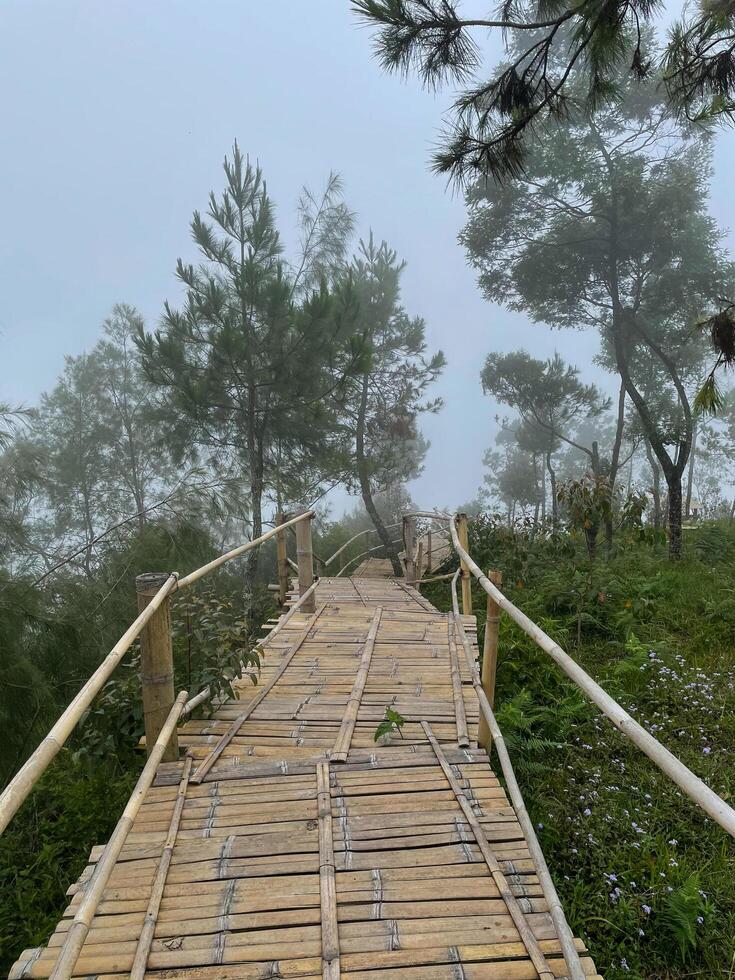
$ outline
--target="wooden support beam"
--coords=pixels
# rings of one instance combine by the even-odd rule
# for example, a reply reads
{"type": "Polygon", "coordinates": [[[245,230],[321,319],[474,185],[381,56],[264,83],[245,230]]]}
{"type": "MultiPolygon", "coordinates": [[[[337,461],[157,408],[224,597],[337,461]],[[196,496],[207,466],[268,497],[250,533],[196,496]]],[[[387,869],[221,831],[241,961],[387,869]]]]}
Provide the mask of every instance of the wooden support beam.
{"type": "MultiPolygon", "coordinates": [[[[147,623],[140,635],[141,657],[140,675],[141,681],[146,744],[149,757],[175,701],[173,657],[170,610],[170,600],[167,596],[147,623]]],[[[136,586],[138,609],[141,614],[168,579],[170,573],[145,573],[136,577],[136,586]]],[[[178,742],[175,729],[171,741],[163,755],[163,761],[170,762],[178,760],[178,742]]]]}
{"type": "Polygon", "coordinates": [[[367,680],[372,655],[383,610],[382,606],[377,607],[366,640],[359,667],[331,756],[331,762],[346,762],[357,719],[358,712],[367,680]]]}
{"type": "Polygon", "coordinates": [[[405,576],[406,580],[409,584],[413,584],[416,580],[416,566],[414,557],[415,551],[415,518],[410,515],[403,516],[403,538],[405,557],[405,576]]]}
{"type": "Polygon", "coordinates": [[[424,721],[422,726],[453,792],[472,831],[487,866],[539,977],[543,980],[554,980],[555,976],[535,937],[527,918],[513,893],[496,857],[491,849],[484,831],[461,785],[455,775],[429,724],[424,721]]]}
{"type": "MultiPolygon", "coordinates": [[[[307,593],[314,581],[313,553],[311,523],[312,517],[311,516],[295,525],[299,592],[301,596],[307,593]]],[[[310,597],[305,602],[302,608],[305,613],[312,613],[315,609],[315,601],[312,593],[310,597]]]]}
{"type": "MultiPolygon", "coordinates": [[[[490,705],[494,710],[495,704],[495,692],[498,650],[499,630],[501,609],[490,594],[487,594],[486,620],[483,650],[481,683],[490,705]]],[[[492,744],[492,735],[482,712],[480,718],[478,736],[478,743],[490,751],[492,744]]],[[[488,579],[499,589],[502,585],[502,572],[495,570],[488,570],[488,579]]]]}
{"type": "Polygon", "coordinates": [[[450,669],[455,715],[458,745],[463,748],[468,747],[470,743],[469,739],[460,673],[456,645],[453,634],[453,622],[448,618],[448,638],[450,669]]]}
{"type": "MultiPolygon", "coordinates": [[[[471,576],[469,566],[460,555],[461,582],[462,598],[462,611],[463,615],[472,615],[472,603],[471,576]]],[[[463,549],[467,552],[469,548],[468,539],[468,526],[467,515],[458,513],[456,517],[457,532],[460,543],[463,549]]]]}
{"type": "MultiPolygon", "coordinates": [[[[280,530],[277,534],[277,562],[278,584],[279,602],[281,606],[285,605],[288,595],[290,580],[290,575],[287,557],[287,540],[285,530],[280,530]]],[[[280,526],[286,522],[287,518],[284,513],[280,512],[276,515],[276,524],[280,526]]]]}

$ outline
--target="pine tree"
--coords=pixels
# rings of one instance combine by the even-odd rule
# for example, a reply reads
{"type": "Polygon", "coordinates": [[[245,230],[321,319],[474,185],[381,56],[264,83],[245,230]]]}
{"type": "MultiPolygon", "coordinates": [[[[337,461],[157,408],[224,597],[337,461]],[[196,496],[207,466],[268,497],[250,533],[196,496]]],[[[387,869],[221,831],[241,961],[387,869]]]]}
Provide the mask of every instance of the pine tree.
{"type": "Polygon", "coordinates": [[[357,311],[346,357],[351,358],[359,351],[359,371],[344,377],[337,391],[336,401],[343,437],[342,449],[346,482],[349,488],[358,490],[392,563],[396,576],[403,573],[396,549],[375,504],[374,496],[419,475],[427,446],[418,429],[420,413],[439,411],[441,399],[425,399],[427,390],[439,375],[445,364],[441,351],[426,357],[425,326],[421,317],[410,317],[400,304],[400,279],[405,265],[384,241],[377,247],[372,235],[363,243],[345,273],[346,286],[353,296],[357,311]]]}

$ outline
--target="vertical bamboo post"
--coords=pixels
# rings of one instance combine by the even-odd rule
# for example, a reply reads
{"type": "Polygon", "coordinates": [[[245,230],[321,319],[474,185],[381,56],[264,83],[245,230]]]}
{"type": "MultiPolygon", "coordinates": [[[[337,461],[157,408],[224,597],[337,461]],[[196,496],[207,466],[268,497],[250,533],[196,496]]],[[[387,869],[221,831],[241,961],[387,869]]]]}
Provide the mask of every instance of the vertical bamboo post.
{"type": "MultiPolygon", "coordinates": [[[[279,602],[281,606],[285,605],[288,593],[290,575],[287,557],[287,540],[285,531],[279,531],[276,536],[277,542],[277,566],[279,593],[279,602]]],[[[280,511],[276,516],[276,524],[281,525],[287,520],[287,516],[280,511]]]]}
{"type": "MultiPolygon", "coordinates": [[[[311,514],[295,525],[299,593],[302,597],[314,582],[313,556],[311,522],[312,518],[311,514]]],[[[314,613],[316,606],[313,592],[304,602],[301,608],[303,612],[314,613]]]]}
{"type": "Polygon", "coordinates": [[[416,585],[420,582],[422,575],[423,551],[423,542],[419,541],[417,554],[416,569],[416,585]]]}
{"type": "MultiPolygon", "coordinates": [[[[463,615],[472,615],[472,604],[471,575],[468,565],[460,559],[461,573],[462,603],[462,611],[463,615]]],[[[468,528],[467,515],[462,513],[457,515],[457,529],[460,545],[467,552],[469,552],[468,537],[468,528]]]]}
{"type": "Polygon", "coordinates": [[[427,574],[431,572],[432,568],[432,533],[430,528],[427,533],[427,547],[426,566],[426,570],[427,574]]]}
{"type": "MultiPolygon", "coordinates": [[[[501,609],[492,597],[487,594],[486,622],[484,638],[481,681],[483,689],[490,705],[494,710],[498,649],[499,627],[501,609]]],[[[481,711],[478,734],[478,743],[489,752],[492,744],[492,737],[483,713],[481,711]]],[[[488,570],[489,581],[499,589],[502,585],[502,572],[495,570],[488,570]]]]}
{"type": "MultiPolygon", "coordinates": [[[[140,635],[141,655],[141,665],[140,670],[147,754],[151,754],[161,731],[171,711],[175,699],[173,657],[170,611],[170,600],[168,595],[146,625],[140,635]]],[[[169,577],[169,573],[144,573],[136,577],[136,589],[139,613],[143,611],[169,577]]],[[[178,761],[178,741],[175,729],[163,756],[163,762],[178,761]]]]}
{"type": "Polygon", "coordinates": [[[416,570],[414,557],[415,547],[415,519],[410,515],[403,516],[403,538],[405,557],[405,571],[406,581],[410,584],[414,583],[416,579],[416,570]]]}

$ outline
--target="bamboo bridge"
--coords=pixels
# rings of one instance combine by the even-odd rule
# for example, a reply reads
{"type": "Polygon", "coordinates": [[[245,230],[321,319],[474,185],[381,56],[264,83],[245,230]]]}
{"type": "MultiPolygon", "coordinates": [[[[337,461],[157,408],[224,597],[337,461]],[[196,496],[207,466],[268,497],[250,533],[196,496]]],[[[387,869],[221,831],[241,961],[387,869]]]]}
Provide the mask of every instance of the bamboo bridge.
{"type": "MultiPolygon", "coordinates": [[[[292,524],[297,534],[298,586],[261,643],[262,667],[257,687],[246,677],[237,683],[238,699],[214,705],[210,718],[181,722],[208,694],[174,696],[172,679],[163,669],[170,654],[169,595],[254,545],[246,545],[183,579],[170,576],[143,594],[140,616],[99,669],[110,673],[136,635],[141,635],[149,759],[110,842],[94,849],[47,946],[23,951],[9,976],[19,978],[119,977],[200,980],[262,980],[276,978],[379,980],[513,980],[598,977],[592,958],[570,932],[492,711],[498,618],[503,609],[576,681],[595,705],[714,819],[735,836],[735,812],[616,704],[479,570],[468,552],[466,522],[441,515],[417,515],[447,522],[450,534],[434,539],[446,559],[452,546],[462,564],[452,577],[453,612],[440,613],[417,590],[432,549],[411,518],[403,525],[405,578],[394,577],[389,561],[368,556],[352,573],[314,577],[308,513],[263,536],[279,535],[280,566],[286,558],[284,529],[292,524]],[[487,594],[488,624],[480,673],[474,616],[468,612],[473,574],[487,594]],[[405,720],[374,742],[388,708],[405,720]],[[486,749],[493,744],[507,788],[491,768],[486,749]],[[463,613],[453,591],[461,575],[463,613]]],[[[75,703],[90,702],[100,677],[94,676],[0,799],[0,828],[4,828],[74,726],[75,703]]]]}

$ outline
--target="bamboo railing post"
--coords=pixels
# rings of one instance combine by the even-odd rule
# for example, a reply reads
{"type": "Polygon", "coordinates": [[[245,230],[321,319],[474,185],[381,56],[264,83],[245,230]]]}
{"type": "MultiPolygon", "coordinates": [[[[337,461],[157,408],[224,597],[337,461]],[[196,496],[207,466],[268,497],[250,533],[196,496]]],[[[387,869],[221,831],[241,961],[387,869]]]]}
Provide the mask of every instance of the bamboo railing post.
{"type": "Polygon", "coordinates": [[[411,585],[416,579],[416,567],[414,558],[415,548],[415,518],[411,515],[405,515],[403,518],[403,538],[405,557],[405,571],[406,581],[411,585]]]}
{"type": "MultiPolygon", "coordinates": [[[[490,705],[494,710],[495,704],[495,691],[497,664],[499,629],[501,608],[488,593],[487,597],[485,633],[484,637],[481,682],[490,705]]],[[[492,745],[492,736],[484,715],[481,712],[478,733],[478,743],[489,752],[492,745]]],[[[494,570],[488,570],[488,579],[499,589],[502,585],[502,572],[494,570]]]]}
{"type": "MultiPolygon", "coordinates": [[[[307,518],[295,525],[299,593],[302,597],[310,588],[314,580],[312,537],[311,526],[312,517],[310,514],[307,518]]],[[[316,609],[314,596],[312,592],[305,601],[302,607],[304,613],[313,613],[316,609]]]]}
{"type": "MultiPolygon", "coordinates": [[[[166,597],[144,628],[140,636],[141,654],[141,665],[140,669],[147,753],[150,755],[175,702],[173,659],[170,611],[170,599],[166,597]]],[[[139,612],[142,612],[168,578],[168,573],[146,573],[136,577],[136,588],[139,612]]],[[[178,742],[175,730],[163,756],[164,762],[178,761],[178,742]]]]}
{"type": "MultiPolygon", "coordinates": [[[[288,593],[290,573],[287,558],[287,541],[285,531],[279,531],[276,536],[277,540],[277,568],[279,592],[279,602],[281,606],[285,605],[288,593]]],[[[276,516],[276,525],[282,525],[287,520],[286,515],[280,512],[276,516]]]]}
{"type": "MultiPolygon", "coordinates": [[[[463,615],[472,615],[472,603],[471,576],[469,567],[460,556],[462,599],[462,611],[463,615]]],[[[469,550],[468,539],[468,528],[467,515],[463,513],[457,513],[457,531],[460,543],[465,552],[469,550]]]]}
{"type": "Polygon", "coordinates": [[[432,570],[432,533],[430,528],[427,533],[427,546],[426,567],[425,572],[429,574],[432,570]]]}

